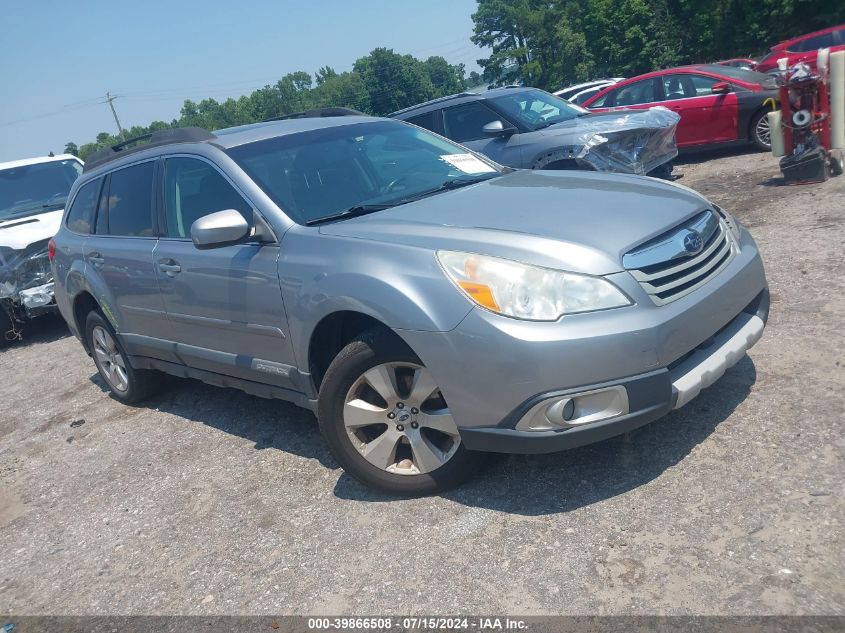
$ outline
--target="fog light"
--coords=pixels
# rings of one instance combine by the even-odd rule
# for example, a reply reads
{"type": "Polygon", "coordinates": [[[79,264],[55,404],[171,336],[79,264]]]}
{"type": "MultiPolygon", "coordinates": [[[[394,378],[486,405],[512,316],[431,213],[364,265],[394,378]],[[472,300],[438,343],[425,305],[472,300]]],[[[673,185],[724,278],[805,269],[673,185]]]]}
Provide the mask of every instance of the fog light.
{"type": "Polygon", "coordinates": [[[551,397],[533,406],[521,419],[516,426],[516,430],[533,431],[541,431],[556,430],[593,423],[624,415],[630,411],[626,388],[620,385],[572,394],[551,397]]]}

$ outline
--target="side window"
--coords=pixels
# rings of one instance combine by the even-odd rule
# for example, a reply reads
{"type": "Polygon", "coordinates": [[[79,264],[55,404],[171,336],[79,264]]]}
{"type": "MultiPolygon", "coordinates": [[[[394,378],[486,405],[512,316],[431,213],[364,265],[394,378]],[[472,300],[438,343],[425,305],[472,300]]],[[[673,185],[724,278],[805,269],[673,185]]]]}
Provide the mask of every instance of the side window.
{"type": "Polygon", "coordinates": [[[152,220],[152,189],[154,162],[147,162],[118,170],[111,173],[107,184],[108,192],[104,186],[97,221],[97,234],[119,236],[153,237],[152,220]]]}
{"type": "Polygon", "coordinates": [[[712,86],[719,82],[719,80],[714,78],[697,75],[690,75],[693,92],[694,92],[693,96],[707,96],[712,95],[712,86]]]}
{"type": "Polygon", "coordinates": [[[81,234],[88,234],[92,233],[93,224],[97,206],[98,196],[102,179],[99,178],[87,183],[80,188],[68,212],[66,223],[67,227],[73,232],[81,234]]]}
{"type": "Polygon", "coordinates": [[[619,106],[633,105],[656,102],[659,97],[655,93],[655,82],[651,79],[647,79],[624,86],[615,93],[615,101],[613,105],[619,106]]]}
{"type": "Polygon", "coordinates": [[[582,104],[588,99],[594,95],[598,92],[604,88],[601,87],[588,89],[578,94],[570,101],[578,105],[582,104]]]}
{"type": "Polygon", "coordinates": [[[241,213],[251,226],[253,222],[253,212],[251,207],[244,199],[215,168],[202,160],[180,157],[167,159],[165,163],[164,193],[165,199],[165,233],[167,237],[180,238],[190,237],[190,228],[194,221],[208,214],[227,209],[234,209],[241,213]]]}
{"type": "Polygon", "coordinates": [[[435,115],[436,111],[432,111],[406,120],[408,122],[431,131],[435,131],[435,115]]]}
{"type": "Polygon", "coordinates": [[[666,101],[671,101],[675,99],[688,99],[692,97],[699,97],[705,94],[710,94],[710,88],[717,80],[710,80],[706,77],[702,77],[698,75],[666,75],[663,79],[663,92],[666,96],[666,101]],[[699,80],[701,81],[700,89],[697,84],[699,80]]]}
{"type": "Polygon", "coordinates": [[[603,95],[587,107],[592,108],[596,108],[601,107],[610,106],[614,103],[616,94],[619,90],[612,90],[603,95]]]}
{"type": "Polygon", "coordinates": [[[485,138],[482,127],[490,122],[502,119],[499,115],[480,102],[472,102],[444,110],[444,118],[445,136],[457,142],[470,141],[485,138]]]}
{"type": "Polygon", "coordinates": [[[788,49],[792,52],[805,52],[816,51],[817,49],[835,46],[834,37],[834,32],[816,36],[799,42],[788,49]]]}

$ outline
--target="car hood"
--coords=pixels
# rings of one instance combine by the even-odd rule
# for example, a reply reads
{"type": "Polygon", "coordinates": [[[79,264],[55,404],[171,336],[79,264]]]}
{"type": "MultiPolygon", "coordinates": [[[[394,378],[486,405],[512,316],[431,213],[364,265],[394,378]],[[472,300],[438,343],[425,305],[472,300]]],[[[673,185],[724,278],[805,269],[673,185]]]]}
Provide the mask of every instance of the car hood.
{"type": "Polygon", "coordinates": [[[58,231],[63,213],[63,209],[16,218],[0,220],[0,247],[6,247],[16,250],[23,249],[33,243],[53,237],[58,231]]]}
{"type": "MultiPolygon", "coordinates": [[[[580,134],[581,129],[588,126],[592,127],[593,124],[600,125],[607,125],[610,130],[617,125],[620,117],[617,112],[591,112],[569,120],[556,123],[545,128],[540,129],[539,132],[545,135],[555,135],[580,134]]],[[[631,112],[643,112],[638,110],[631,110],[631,112]]]]}
{"type": "Polygon", "coordinates": [[[493,255],[576,272],[600,275],[621,271],[621,257],[633,247],[658,235],[710,206],[706,199],[686,187],[646,177],[573,171],[543,172],[524,170],[372,214],[321,226],[320,231],[325,235],[387,242],[430,249],[459,250],[493,255]]]}

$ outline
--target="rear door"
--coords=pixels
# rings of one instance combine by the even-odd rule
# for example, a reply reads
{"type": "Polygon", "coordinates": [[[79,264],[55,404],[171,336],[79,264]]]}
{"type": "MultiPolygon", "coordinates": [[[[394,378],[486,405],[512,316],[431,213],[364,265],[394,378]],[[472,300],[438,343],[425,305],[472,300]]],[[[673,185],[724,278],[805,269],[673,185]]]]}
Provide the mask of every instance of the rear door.
{"type": "Polygon", "coordinates": [[[663,99],[659,104],[677,112],[681,117],[676,132],[676,140],[679,147],[690,146],[736,140],[738,132],[738,102],[736,93],[712,94],[712,86],[725,80],[697,74],[683,73],[675,73],[661,76],[663,99]]]}
{"type": "MultiPolygon", "coordinates": [[[[120,334],[129,354],[156,357],[173,360],[173,354],[167,352],[164,342],[170,333],[153,263],[153,252],[157,239],[154,234],[153,212],[155,160],[148,160],[112,171],[102,184],[94,231],[84,242],[83,249],[86,266],[86,276],[107,318],[120,334]]],[[[83,225],[68,226],[80,232],[83,225]]]]}
{"type": "Polygon", "coordinates": [[[175,156],[163,160],[163,212],[161,216],[162,234],[154,253],[155,267],[178,353],[185,363],[196,368],[287,388],[291,387],[296,375],[277,269],[279,245],[255,242],[202,250],[196,249],[190,238],[190,226],[200,217],[225,209],[234,209],[240,212],[252,226],[254,222],[253,207],[216,166],[199,157],[175,156]]]}

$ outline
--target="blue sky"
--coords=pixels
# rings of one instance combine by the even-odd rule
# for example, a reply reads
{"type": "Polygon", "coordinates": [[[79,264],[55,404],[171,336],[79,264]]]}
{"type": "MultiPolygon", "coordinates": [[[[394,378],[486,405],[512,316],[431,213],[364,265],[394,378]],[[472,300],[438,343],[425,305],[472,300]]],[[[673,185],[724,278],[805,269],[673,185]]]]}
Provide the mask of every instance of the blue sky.
{"type": "Polygon", "coordinates": [[[357,3],[350,0],[229,0],[63,1],[29,0],[3,3],[3,35],[0,39],[0,162],[62,151],[66,142],[88,143],[101,131],[116,132],[109,106],[99,103],[106,91],[123,96],[114,103],[124,127],[177,118],[183,100],[211,97],[219,100],[248,93],[297,69],[312,73],[324,64],[347,71],[355,60],[380,45],[423,58],[440,54],[452,63],[466,63],[468,71],[478,68],[475,60],[486,55],[469,41],[475,0],[366,0],[357,3]]]}

